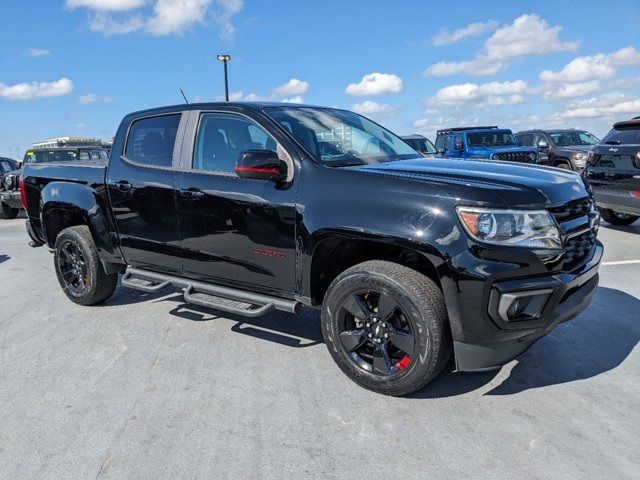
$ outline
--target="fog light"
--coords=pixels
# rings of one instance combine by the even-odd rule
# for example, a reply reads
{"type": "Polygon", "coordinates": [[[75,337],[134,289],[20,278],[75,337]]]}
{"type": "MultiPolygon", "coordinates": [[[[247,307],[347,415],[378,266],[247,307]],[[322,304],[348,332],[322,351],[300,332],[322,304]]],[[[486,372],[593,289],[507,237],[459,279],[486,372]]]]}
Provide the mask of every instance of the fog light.
{"type": "Polygon", "coordinates": [[[505,293],[501,295],[498,305],[498,313],[501,319],[507,322],[512,322],[532,320],[536,319],[541,313],[550,295],[554,291],[551,289],[535,290],[505,293]]]}

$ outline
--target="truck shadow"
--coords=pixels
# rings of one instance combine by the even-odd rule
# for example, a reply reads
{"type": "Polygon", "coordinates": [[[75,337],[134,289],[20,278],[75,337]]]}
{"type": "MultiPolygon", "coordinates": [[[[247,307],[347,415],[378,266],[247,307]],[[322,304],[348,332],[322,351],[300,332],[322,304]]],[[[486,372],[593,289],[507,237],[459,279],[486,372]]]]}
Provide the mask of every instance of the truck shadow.
{"type": "Polygon", "coordinates": [[[11,257],[5,254],[0,254],[0,263],[2,263],[9,260],[11,257]]]}
{"type": "MultiPolygon", "coordinates": [[[[577,318],[559,327],[549,335],[541,340],[517,360],[508,377],[483,395],[509,395],[532,389],[587,379],[615,369],[624,361],[640,340],[640,324],[637,320],[640,309],[640,300],[630,294],[611,288],[599,287],[590,307],[577,318]]],[[[498,375],[499,370],[481,373],[452,373],[450,369],[441,374],[434,382],[413,396],[417,398],[436,398],[453,396],[471,392],[487,385],[498,375]]]]}

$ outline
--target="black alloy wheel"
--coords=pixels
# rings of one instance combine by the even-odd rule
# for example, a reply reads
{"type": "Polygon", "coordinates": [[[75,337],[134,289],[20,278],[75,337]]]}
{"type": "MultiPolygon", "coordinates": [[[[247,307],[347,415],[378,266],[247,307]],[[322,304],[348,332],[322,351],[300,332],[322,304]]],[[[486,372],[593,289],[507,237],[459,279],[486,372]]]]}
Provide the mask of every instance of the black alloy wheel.
{"type": "Polygon", "coordinates": [[[66,287],[71,294],[78,297],[82,296],[87,289],[90,283],[90,279],[86,261],[79,247],[72,240],[66,240],[59,248],[59,253],[57,260],[60,273],[66,287]]]}
{"type": "Polygon", "coordinates": [[[343,271],[331,282],[323,299],[322,312],[322,330],[324,339],[330,354],[340,369],[352,380],[364,388],[387,395],[400,396],[416,391],[428,384],[441,372],[450,356],[452,343],[443,291],[431,278],[404,265],[382,260],[372,260],[358,264],[343,271]]]}
{"type": "Polygon", "coordinates": [[[408,367],[414,354],[415,340],[411,326],[399,305],[388,292],[367,290],[362,292],[355,293],[347,297],[342,305],[338,314],[339,338],[342,346],[356,365],[363,370],[377,375],[388,376],[398,375],[408,367]]]}

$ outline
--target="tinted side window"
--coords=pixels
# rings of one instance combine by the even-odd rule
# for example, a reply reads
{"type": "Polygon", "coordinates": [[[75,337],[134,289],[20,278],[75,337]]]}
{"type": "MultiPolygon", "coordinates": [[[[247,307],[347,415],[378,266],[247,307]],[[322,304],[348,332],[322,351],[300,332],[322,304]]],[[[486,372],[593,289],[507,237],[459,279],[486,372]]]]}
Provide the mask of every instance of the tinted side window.
{"type": "Polygon", "coordinates": [[[444,136],[438,136],[436,139],[436,150],[439,152],[444,150],[444,136]]]}
{"type": "Polygon", "coordinates": [[[139,163],[168,167],[172,165],[173,152],[181,114],[173,114],[160,116],[145,118],[134,121],[131,125],[125,151],[125,156],[129,159],[139,163]]]}
{"type": "Polygon", "coordinates": [[[276,142],[259,126],[247,118],[238,115],[217,113],[205,113],[201,115],[196,139],[193,165],[193,169],[223,172],[234,172],[236,162],[241,152],[248,150],[276,150],[276,142]]]}

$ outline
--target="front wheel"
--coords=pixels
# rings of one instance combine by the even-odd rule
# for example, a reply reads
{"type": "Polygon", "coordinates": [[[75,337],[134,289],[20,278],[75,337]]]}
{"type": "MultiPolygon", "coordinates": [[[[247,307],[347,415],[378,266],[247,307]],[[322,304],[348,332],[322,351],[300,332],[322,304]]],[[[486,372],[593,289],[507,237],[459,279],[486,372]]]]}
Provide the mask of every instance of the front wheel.
{"type": "Polygon", "coordinates": [[[94,242],[88,227],[84,225],[79,225],[64,229],[57,237],[55,244],[54,257],[55,270],[59,283],[67,297],[75,303],[82,305],[92,305],[102,302],[111,297],[117,286],[118,274],[106,274],[100,262],[94,242]]]}
{"type": "Polygon", "coordinates": [[[405,395],[420,389],[433,380],[443,370],[451,351],[451,341],[444,298],[441,290],[431,279],[405,266],[385,261],[368,261],[347,269],[332,282],[325,296],[322,307],[322,328],[325,342],[334,360],[344,373],[355,382],[363,387],[379,393],[395,396],[405,395]]]}
{"type": "Polygon", "coordinates": [[[0,216],[4,219],[14,219],[18,216],[19,210],[18,208],[13,208],[8,205],[4,203],[0,203],[0,216]]]}
{"type": "Polygon", "coordinates": [[[624,226],[629,225],[635,222],[640,217],[623,213],[617,212],[610,209],[600,209],[600,213],[603,219],[609,223],[616,226],[624,226]]]}

